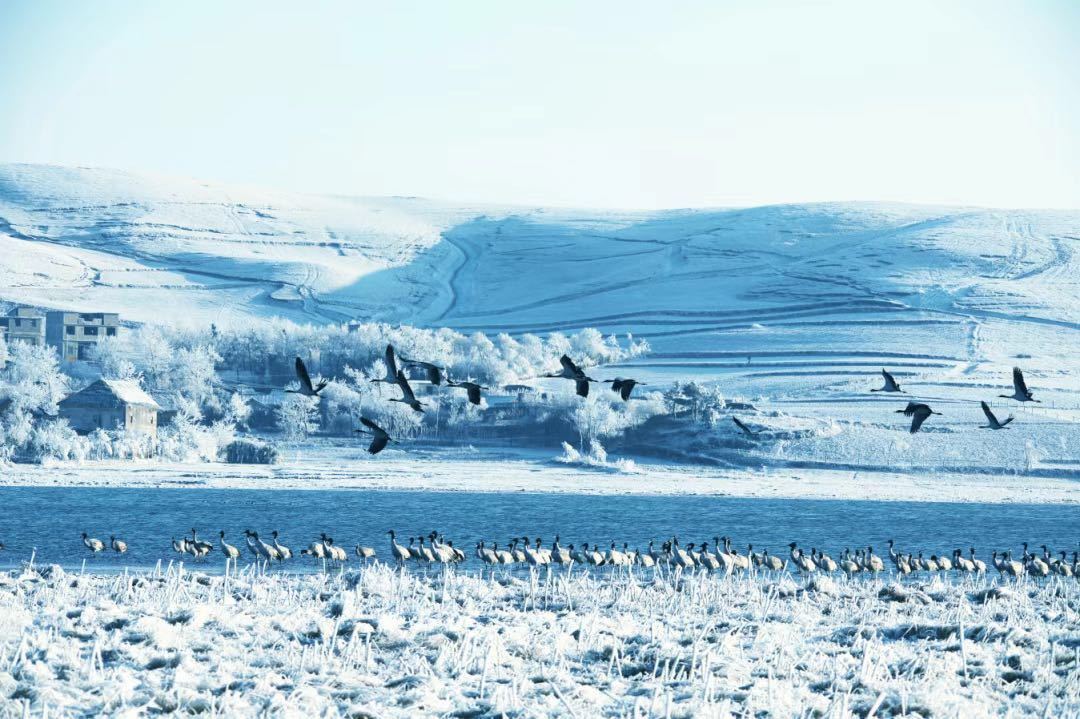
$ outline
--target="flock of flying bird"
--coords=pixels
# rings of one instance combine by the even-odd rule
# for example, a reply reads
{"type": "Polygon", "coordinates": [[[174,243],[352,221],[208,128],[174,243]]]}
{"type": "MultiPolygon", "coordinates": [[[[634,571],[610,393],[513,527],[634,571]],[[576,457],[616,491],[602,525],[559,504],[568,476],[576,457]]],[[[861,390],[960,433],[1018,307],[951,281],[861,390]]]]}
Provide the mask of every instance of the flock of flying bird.
{"type": "MultiPolygon", "coordinates": [[[[403,395],[388,401],[401,403],[422,414],[427,406],[417,398],[403,369],[398,367],[398,358],[402,365],[422,370],[427,381],[434,386],[443,385],[466,390],[468,401],[475,405],[481,405],[482,393],[488,388],[470,380],[453,382],[445,369],[434,363],[396,355],[393,345],[388,343],[385,351],[384,360],[386,372],[385,377],[372,379],[373,382],[397,386],[403,395]]],[[[544,378],[562,378],[574,381],[577,395],[587,397],[589,393],[589,384],[598,382],[589,376],[566,354],[560,357],[561,371],[540,376],[544,378]]],[[[303,360],[298,356],[295,360],[295,369],[300,389],[288,389],[284,391],[316,398],[328,383],[322,379],[317,385],[313,382],[303,360]]],[[[361,417],[360,422],[365,426],[354,431],[373,437],[367,451],[372,454],[378,454],[391,442],[395,441],[385,430],[368,417],[361,417]]],[[[602,382],[611,384],[611,389],[625,401],[629,400],[634,387],[645,384],[632,379],[616,378],[602,382]]]]}
{"type": "MultiPolygon", "coordinates": [[[[398,367],[397,357],[392,344],[388,344],[385,351],[386,376],[371,381],[398,386],[403,396],[388,400],[401,403],[422,414],[426,405],[418,400],[404,371],[398,367]]],[[[402,365],[422,369],[429,384],[439,386],[445,381],[447,386],[466,389],[469,402],[475,405],[481,404],[481,392],[488,388],[471,381],[456,382],[450,379],[445,369],[431,362],[411,359],[401,356],[402,365]]],[[[598,381],[588,376],[567,354],[560,356],[561,368],[559,372],[540,375],[541,378],[560,378],[574,381],[577,396],[588,397],[589,385],[598,381]]],[[[296,390],[288,389],[284,391],[317,398],[327,384],[326,379],[314,384],[302,359],[298,356],[295,360],[295,368],[300,387],[296,390]]],[[[378,455],[390,442],[396,442],[385,430],[368,417],[360,417],[364,428],[354,430],[373,437],[367,452],[378,455]]],[[[933,415],[942,415],[925,403],[909,401],[906,407],[895,411],[911,418],[910,433],[918,432],[926,420],[933,415]]],[[[1013,367],[1013,394],[998,396],[1022,402],[1038,402],[1027,387],[1021,369],[1013,367]]],[[[629,400],[634,387],[646,384],[631,378],[618,377],[604,381],[625,401],[629,400]]],[[[993,430],[1004,429],[1015,419],[1012,415],[1000,422],[986,402],[981,400],[981,408],[989,423],[980,427],[993,430]]],[[[892,374],[883,368],[884,385],[870,392],[898,393],[906,394],[892,374]]],[[[751,437],[760,434],[735,417],[731,418],[740,431],[751,437]]]]}
{"type": "MultiPolygon", "coordinates": [[[[941,415],[942,413],[934,411],[926,403],[909,402],[906,408],[895,411],[912,418],[910,433],[915,434],[931,415],[941,415]]],[[[1012,375],[1013,381],[1013,394],[1009,395],[1002,394],[998,396],[1022,402],[1038,402],[1028,388],[1020,368],[1014,366],[1012,375]]],[[[1015,419],[1011,415],[1003,421],[999,421],[985,401],[981,401],[981,408],[989,423],[980,427],[993,430],[1004,429],[1015,419]]],[[[904,393],[892,375],[883,368],[881,372],[884,378],[884,386],[879,389],[872,389],[873,392],[904,393]]]]}
{"type": "MultiPolygon", "coordinates": [[[[520,566],[543,567],[552,565],[594,567],[641,566],[729,573],[753,571],[813,573],[877,574],[887,570],[885,559],[875,553],[873,547],[842,550],[838,560],[813,547],[808,554],[794,542],[789,544],[787,558],[769,553],[768,548],[756,553],[751,543],[742,554],[728,536],[714,536],[711,542],[691,543],[683,547],[677,536],[663,542],[658,549],[651,540],[644,552],[613,541],[605,551],[596,544],[562,545],[558,534],[550,547],[545,547],[542,538],[514,537],[502,547],[479,539],[474,548],[474,557],[488,566],[520,566]]],[[[1030,551],[1028,543],[1022,544],[1021,560],[1014,559],[1012,551],[993,551],[989,566],[1003,576],[1045,578],[1053,575],[1080,578],[1080,551],[1073,551],[1070,561],[1066,551],[1053,552],[1044,544],[1041,555],[1030,551]]],[[[888,559],[897,574],[905,576],[918,572],[986,573],[988,566],[971,546],[966,553],[958,548],[947,555],[899,552],[891,538],[888,542],[888,559]]],[[[436,531],[409,539],[407,545],[399,543],[394,529],[388,531],[392,561],[402,567],[407,563],[454,565],[466,561],[466,553],[436,531]]],[[[254,561],[267,565],[294,559],[294,551],[280,542],[278,531],[271,532],[272,544],[260,539],[257,532],[245,529],[246,546],[254,561]]],[[[350,555],[323,532],[298,554],[327,562],[345,563],[350,555]]],[[[173,551],[203,560],[214,551],[214,544],[201,540],[193,527],[190,537],[172,538],[173,551]]],[[[219,532],[219,545],[228,565],[236,566],[242,554],[241,549],[227,542],[224,530],[219,532]]],[[[93,555],[106,550],[105,542],[82,533],[83,544],[93,555]]],[[[376,559],[376,549],[357,544],[352,552],[362,561],[376,559]]],[[[108,547],[118,554],[127,553],[128,545],[112,535],[108,547]]]]}

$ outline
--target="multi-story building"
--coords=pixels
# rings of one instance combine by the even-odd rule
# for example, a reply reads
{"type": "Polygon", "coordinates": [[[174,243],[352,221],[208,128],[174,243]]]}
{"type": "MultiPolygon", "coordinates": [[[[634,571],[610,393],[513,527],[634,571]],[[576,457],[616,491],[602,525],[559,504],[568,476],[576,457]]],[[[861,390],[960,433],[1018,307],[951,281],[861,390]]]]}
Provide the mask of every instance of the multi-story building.
{"type": "Polygon", "coordinates": [[[29,307],[17,307],[9,312],[7,316],[0,317],[0,333],[7,342],[21,341],[34,345],[43,345],[46,340],[46,316],[42,311],[29,307]]]}
{"type": "Polygon", "coordinates": [[[119,315],[115,313],[85,313],[62,311],[51,311],[47,313],[46,332],[46,341],[58,351],[62,361],[69,362],[88,359],[90,351],[104,338],[116,336],[119,329],[119,315]]]}

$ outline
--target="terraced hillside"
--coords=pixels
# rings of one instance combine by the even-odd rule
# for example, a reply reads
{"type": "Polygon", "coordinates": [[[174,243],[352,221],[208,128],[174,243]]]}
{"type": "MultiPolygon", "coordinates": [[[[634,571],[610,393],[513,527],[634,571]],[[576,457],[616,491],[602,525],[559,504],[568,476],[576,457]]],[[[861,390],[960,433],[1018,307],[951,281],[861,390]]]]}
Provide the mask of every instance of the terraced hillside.
{"type": "Polygon", "coordinates": [[[774,463],[823,464],[831,467],[932,466],[970,471],[1076,471],[1080,464],[1076,422],[1080,415],[1080,358],[1080,213],[848,203],[639,213],[534,208],[458,207],[416,199],[299,196],[90,169],[13,165],[0,167],[0,299],[44,306],[113,310],[134,321],[245,322],[276,315],[315,324],[355,318],[451,327],[464,331],[540,333],[590,327],[648,338],[653,353],[624,367],[609,369],[656,384],[682,379],[718,380],[728,395],[752,401],[765,436],[752,440],[733,431],[711,447],[721,460],[732,453],[774,463]],[[870,393],[885,365],[908,391],[945,413],[927,424],[917,443],[904,432],[896,397],[870,393]],[[1041,404],[1025,406],[1011,432],[984,432],[977,400],[986,398],[1002,416],[1016,409],[1005,399],[1012,365],[1022,364],[1041,404]]]}

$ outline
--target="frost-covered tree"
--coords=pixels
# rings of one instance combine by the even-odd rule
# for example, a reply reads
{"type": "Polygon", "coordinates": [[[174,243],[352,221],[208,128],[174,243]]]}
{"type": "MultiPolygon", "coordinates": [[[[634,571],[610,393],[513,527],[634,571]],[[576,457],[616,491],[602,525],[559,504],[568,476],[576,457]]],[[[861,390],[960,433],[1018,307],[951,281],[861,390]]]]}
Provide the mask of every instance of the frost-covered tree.
{"type": "Polygon", "coordinates": [[[304,439],[317,429],[317,398],[309,397],[298,394],[289,394],[276,409],[276,416],[278,425],[286,438],[294,441],[304,439]]]}

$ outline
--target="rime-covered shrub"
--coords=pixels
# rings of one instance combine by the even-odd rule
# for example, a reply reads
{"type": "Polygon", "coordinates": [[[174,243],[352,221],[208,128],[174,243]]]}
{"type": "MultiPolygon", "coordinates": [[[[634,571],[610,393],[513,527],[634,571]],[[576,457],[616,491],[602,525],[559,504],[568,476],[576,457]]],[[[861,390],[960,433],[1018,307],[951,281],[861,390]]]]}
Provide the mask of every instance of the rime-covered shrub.
{"type": "Polygon", "coordinates": [[[225,446],[223,454],[225,462],[233,464],[274,464],[278,462],[280,457],[279,451],[275,446],[252,439],[236,439],[225,446]]]}

